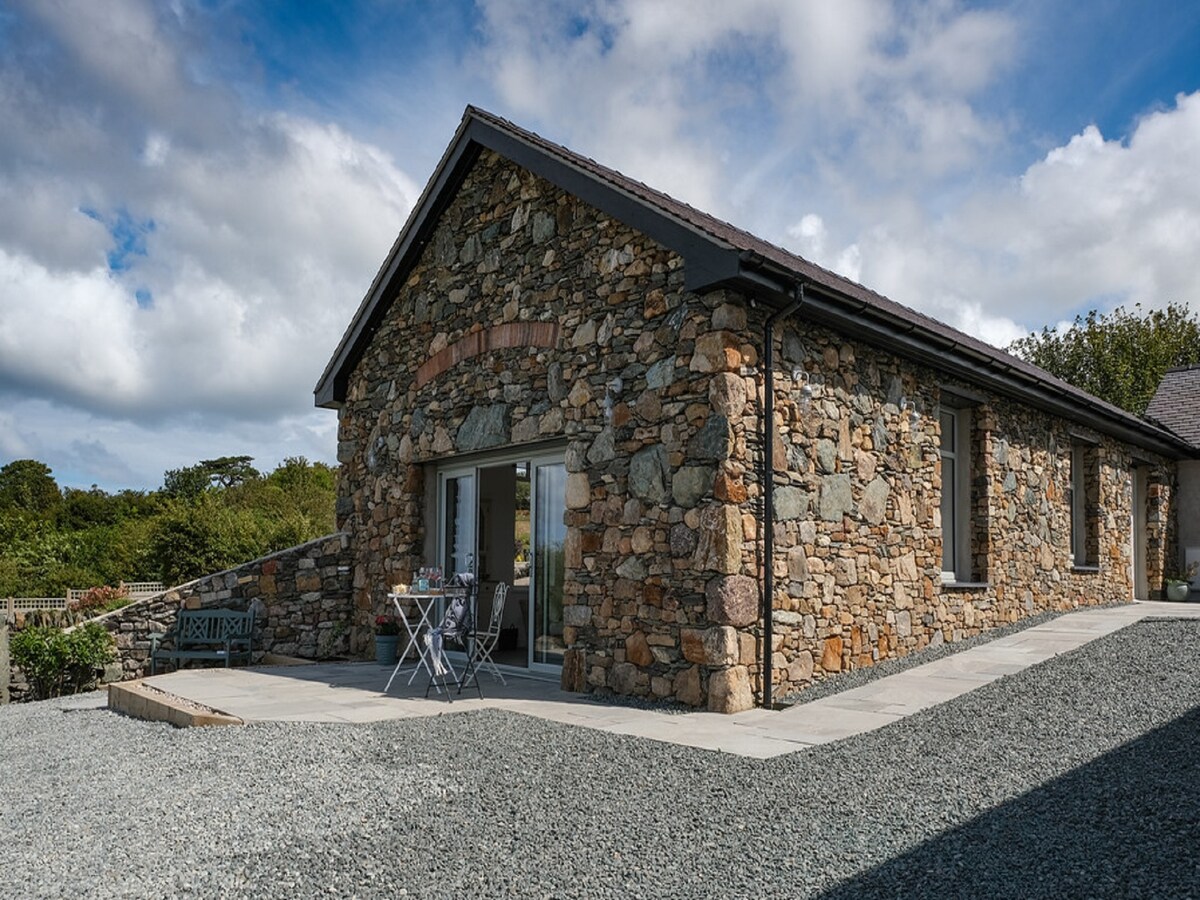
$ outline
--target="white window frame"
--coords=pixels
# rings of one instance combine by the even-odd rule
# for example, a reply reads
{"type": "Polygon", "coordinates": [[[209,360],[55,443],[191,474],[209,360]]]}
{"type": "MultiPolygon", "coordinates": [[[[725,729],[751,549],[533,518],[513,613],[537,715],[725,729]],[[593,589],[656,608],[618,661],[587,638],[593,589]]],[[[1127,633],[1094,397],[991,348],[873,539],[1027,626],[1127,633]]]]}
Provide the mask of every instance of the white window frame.
{"type": "MultiPolygon", "coordinates": [[[[953,541],[953,570],[944,569],[946,555],[943,551],[942,583],[969,582],[972,574],[971,537],[972,522],[971,485],[972,478],[970,444],[971,425],[969,408],[944,405],[939,409],[939,427],[942,415],[952,416],[954,432],[954,450],[950,451],[943,449],[939,440],[939,458],[942,462],[944,475],[946,459],[952,460],[954,466],[953,531],[950,535],[953,541]]],[[[947,524],[943,515],[942,536],[944,543],[947,537],[947,524]]]]}

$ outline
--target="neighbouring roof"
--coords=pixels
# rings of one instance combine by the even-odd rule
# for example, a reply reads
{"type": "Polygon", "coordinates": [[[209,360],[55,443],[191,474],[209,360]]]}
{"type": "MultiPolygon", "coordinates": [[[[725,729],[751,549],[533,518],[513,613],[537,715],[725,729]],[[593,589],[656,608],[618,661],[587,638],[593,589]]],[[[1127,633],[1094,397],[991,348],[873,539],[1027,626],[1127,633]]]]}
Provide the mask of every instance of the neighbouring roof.
{"type": "Polygon", "coordinates": [[[802,283],[806,299],[797,316],[824,324],[955,376],[1145,448],[1173,456],[1193,455],[1194,449],[1173,431],[1131,414],[1065,382],[1034,365],[879,294],[863,286],[479,108],[468,106],[458,129],[368,291],[314,391],[317,406],[336,407],[344,400],[347,380],[432,232],[438,218],[484,147],[495,152],[672,249],[684,258],[685,288],[699,293],[727,286],[776,304],[784,303],[802,283]]]}
{"type": "Polygon", "coordinates": [[[1194,446],[1200,447],[1200,364],[1173,368],[1165,374],[1146,410],[1146,417],[1164,426],[1194,446]]]}

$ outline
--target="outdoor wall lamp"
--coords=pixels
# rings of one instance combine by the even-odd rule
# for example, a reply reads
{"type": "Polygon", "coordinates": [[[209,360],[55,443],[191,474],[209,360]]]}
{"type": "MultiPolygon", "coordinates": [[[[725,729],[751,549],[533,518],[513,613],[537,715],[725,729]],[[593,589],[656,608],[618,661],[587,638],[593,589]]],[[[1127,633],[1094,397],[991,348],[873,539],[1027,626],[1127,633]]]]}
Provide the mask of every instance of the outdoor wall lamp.
{"type": "Polygon", "coordinates": [[[899,408],[902,413],[907,413],[908,421],[911,429],[916,429],[920,423],[922,411],[921,404],[919,398],[915,398],[901,397],[899,401],[899,408]]]}
{"type": "Polygon", "coordinates": [[[802,411],[807,413],[811,408],[815,389],[823,384],[823,377],[818,374],[810,374],[800,366],[793,368],[792,377],[794,382],[800,389],[800,397],[799,404],[802,411]]]}
{"type": "Polygon", "coordinates": [[[616,376],[607,383],[604,398],[602,403],[604,415],[606,421],[611,421],[615,402],[622,394],[624,385],[623,380],[620,376],[616,376]]]}

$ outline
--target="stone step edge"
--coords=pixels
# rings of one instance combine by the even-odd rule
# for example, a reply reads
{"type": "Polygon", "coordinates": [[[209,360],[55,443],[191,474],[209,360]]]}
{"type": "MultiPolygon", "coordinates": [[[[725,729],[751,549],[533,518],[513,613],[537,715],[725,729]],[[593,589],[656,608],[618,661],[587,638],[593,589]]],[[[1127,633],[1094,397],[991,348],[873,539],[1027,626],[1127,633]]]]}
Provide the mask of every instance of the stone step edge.
{"type": "Polygon", "coordinates": [[[242,719],[145,685],[139,680],[108,684],[108,709],[142,720],[167,722],[177,727],[245,725],[242,719]]]}
{"type": "Polygon", "coordinates": [[[282,667],[315,665],[317,661],[310,659],[266,652],[256,661],[255,665],[264,666],[282,667]]]}

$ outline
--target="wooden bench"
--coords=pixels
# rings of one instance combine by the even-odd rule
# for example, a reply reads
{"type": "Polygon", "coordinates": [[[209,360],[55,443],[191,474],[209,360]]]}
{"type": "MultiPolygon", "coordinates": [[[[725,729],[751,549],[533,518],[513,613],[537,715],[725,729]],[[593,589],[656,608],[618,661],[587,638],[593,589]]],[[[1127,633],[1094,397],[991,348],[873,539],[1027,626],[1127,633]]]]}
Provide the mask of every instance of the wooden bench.
{"type": "Polygon", "coordinates": [[[243,611],[227,609],[179,609],[173,630],[165,634],[151,634],[151,675],[156,674],[157,661],[162,660],[175,661],[177,669],[182,661],[199,659],[224,660],[226,668],[236,659],[250,662],[254,619],[254,609],[243,611]],[[170,647],[159,646],[162,641],[170,642],[170,647]]]}

